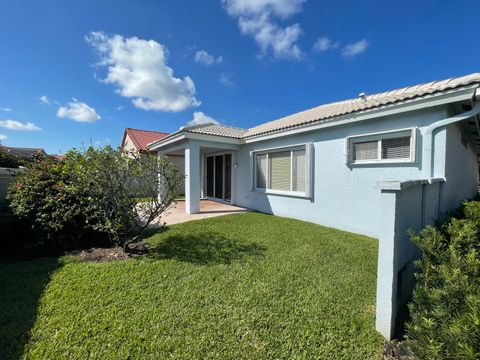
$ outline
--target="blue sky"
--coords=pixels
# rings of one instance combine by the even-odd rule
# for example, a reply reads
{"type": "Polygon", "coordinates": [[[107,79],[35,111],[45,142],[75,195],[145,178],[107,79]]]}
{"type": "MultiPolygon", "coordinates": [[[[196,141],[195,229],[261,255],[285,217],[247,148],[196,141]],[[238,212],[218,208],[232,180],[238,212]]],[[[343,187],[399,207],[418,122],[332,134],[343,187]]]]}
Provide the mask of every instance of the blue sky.
{"type": "Polygon", "coordinates": [[[70,148],[93,143],[119,145],[125,127],[172,132],[189,122],[212,119],[232,126],[249,127],[324,103],[358,96],[359,92],[373,93],[418,83],[480,71],[479,23],[480,1],[364,1],[323,2],[311,0],[183,0],[161,1],[151,0],[127,1],[3,0],[0,4],[0,140],[5,145],[42,147],[51,153],[64,152],[70,148]]]}

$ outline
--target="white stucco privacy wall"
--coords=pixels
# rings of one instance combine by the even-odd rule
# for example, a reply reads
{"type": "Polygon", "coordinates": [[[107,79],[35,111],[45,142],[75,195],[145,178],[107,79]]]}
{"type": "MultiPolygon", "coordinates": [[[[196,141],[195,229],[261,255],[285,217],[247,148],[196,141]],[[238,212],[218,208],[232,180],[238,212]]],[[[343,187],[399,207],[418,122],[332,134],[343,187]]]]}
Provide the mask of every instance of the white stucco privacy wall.
{"type": "Polygon", "coordinates": [[[22,171],[24,171],[22,169],[0,168],[0,202],[4,202],[5,201],[9,186],[14,182],[16,176],[22,171]]]}
{"type": "Polygon", "coordinates": [[[387,338],[391,338],[395,335],[398,313],[409,299],[414,282],[414,269],[413,260],[417,258],[419,254],[417,249],[410,239],[409,231],[417,232],[427,225],[431,224],[439,215],[442,180],[431,183],[425,180],[394,182],[386,182],[377,184],[380,194],[380,203],[382,210],[380,216],[381,230],[379,236],[379,249],[377,274],[376,329],[387,338]]]}
{"type": "MultiPolygon", "coordinates": [[[[366,235],[378,238],[380,231],[380,191],[375,188],[377,182],[393,180],[401,181],[422,178],[422,131],[430,124],[447,116],[446,108],[433,108],[399,115],[324,129],[320,131],[244,145],[237,154],[238,167],[235,172],[237,177],[236,204],[242,206],[277,215],[291,217],[366,235]],[[252,191],[252,172],[249,152],[313,142],[313,193],[310,199],[260,193],[252,191]],[[418,126],[416,162],[403,164],[347,165],[345,157],[347,137],[372,133],[405,129],[418,126]]],[[[436,135],[435,150],[436,157],[434,161],[437,169],[443,168],[445,153],[445,133],[441,131],[436,135]]]]}

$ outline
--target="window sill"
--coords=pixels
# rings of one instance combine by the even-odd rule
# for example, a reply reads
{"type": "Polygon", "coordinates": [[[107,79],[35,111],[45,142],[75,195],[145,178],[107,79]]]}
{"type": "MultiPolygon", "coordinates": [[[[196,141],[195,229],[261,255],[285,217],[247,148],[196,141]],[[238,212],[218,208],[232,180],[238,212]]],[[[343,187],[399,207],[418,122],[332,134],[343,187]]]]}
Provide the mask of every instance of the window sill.
{"type": "Polygon", "coordinates": [[[358,166],[379,165],[392,165],[411,164],[415,164],[414,160],[409,159],[407,160],[380,160],[353,162],[351,162],[347,163],[347,166],[358,166]]]}
{"type": "Polygon", "coordinates": [[[290,197],[301,198],[306,199],[310,199],[310,196],[309,196],[302,192],[287,191],[277,190],[256,189],[255,189],[253,192],[266,195],[274,195],[290,197]]]}

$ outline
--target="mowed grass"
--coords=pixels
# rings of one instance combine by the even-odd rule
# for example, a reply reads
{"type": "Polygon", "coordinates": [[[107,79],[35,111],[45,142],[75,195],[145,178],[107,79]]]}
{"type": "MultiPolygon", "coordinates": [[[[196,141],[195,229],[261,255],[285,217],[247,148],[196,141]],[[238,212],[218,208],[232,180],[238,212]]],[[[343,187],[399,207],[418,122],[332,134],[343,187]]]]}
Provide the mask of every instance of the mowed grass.
{"type": "Polygon", "coordinates": [[[108,263],[86,263],[64,259],[48,259],[0,264],[0,358],[67,359],[356,359],[381,358],[383,341],[374,329],[377,240],[300,221],[254,213],[247,213],[197,221],[177,225],[148,239],[154,250],[144,258],[108,263]]]}

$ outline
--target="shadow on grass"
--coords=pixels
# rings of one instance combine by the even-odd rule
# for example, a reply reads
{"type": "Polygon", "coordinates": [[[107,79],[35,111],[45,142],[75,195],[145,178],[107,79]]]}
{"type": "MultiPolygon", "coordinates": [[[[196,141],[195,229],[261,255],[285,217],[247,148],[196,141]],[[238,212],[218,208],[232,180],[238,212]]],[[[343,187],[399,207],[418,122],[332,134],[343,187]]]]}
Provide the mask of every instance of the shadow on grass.
{"type": "Polygon", "coordinates": [[[0,359],[18,359],[22,357],[24,346],[28,343],[30,336],[30,331],[34,325],[37,314],[38,303],[45,288],[47,286],[54,271],[58,269],[61,265],[57,258],[44,258],[39,260],[7,262],[0,262],[0,359]]]}
{"type": "Polygon", "coordinates": [[[214,232],[200,232],[193,234],[182,234],[174,233],[167,235],[161,243],[151,248],[146,258],[159,259],[176,259],[180,261],[198,264],[229,264],[235,260],[239,260],[247,256],[262,256],[267,248],[254,242],[243,242],[223,236],[223,234],[214,232]]]}

